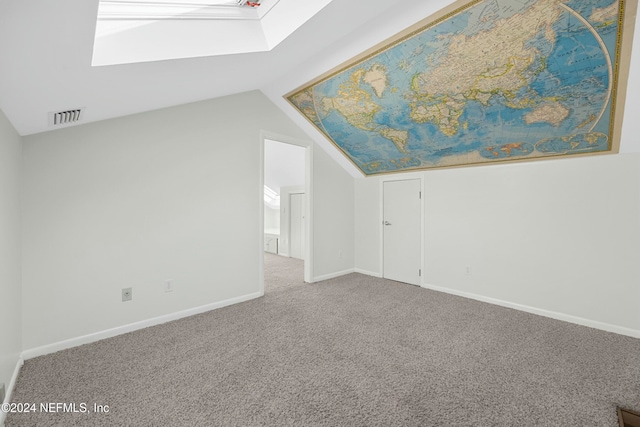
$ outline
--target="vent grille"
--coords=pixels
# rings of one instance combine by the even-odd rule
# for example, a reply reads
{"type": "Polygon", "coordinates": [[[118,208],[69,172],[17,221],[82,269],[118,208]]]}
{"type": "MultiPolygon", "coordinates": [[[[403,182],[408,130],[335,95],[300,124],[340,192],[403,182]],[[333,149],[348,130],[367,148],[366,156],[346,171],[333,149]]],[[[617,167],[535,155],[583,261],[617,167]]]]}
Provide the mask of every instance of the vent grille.
{"type": "Polygon", "coordinates": [[[75,123],[81,120],[83,113],[83,109],[79,107],[78,109],[74,109],[56,112],[49,112],[49,126],[56,126],[75,123]]]}

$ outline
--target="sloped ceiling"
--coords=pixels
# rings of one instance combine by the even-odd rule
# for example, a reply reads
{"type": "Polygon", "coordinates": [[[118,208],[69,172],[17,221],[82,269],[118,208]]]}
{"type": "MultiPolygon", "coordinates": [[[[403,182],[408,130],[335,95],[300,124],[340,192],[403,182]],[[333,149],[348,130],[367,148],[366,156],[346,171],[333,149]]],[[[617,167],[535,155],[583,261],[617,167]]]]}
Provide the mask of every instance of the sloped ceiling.
{"type": "MultiPolygon", "coordinates": [[[[420,2],[403,2],[399,0],[334,0],[303,26],[269,52],[162,61],[101,67],[92,67],[91,62],[98,0],[0,0],[0,107],[21,135],[48,131],[48,112],[85,107],[82,123],[101,120],[258,89],[264,93],[353,176],[363,176],[325,138],[284,100],[284,95],[418,21],[454,2],[447,0],[427,0],[420,2]]],[[[630,80],[628,88],[626,114],[620,152],[640,152],[640,123],[630,118],[640,110],[640,89],[638,80],[630,80]]],[[[638,47],[632,60],[630,75],[639,75],[640,69],[638,47]]],[[[635,46],[640,46],[637,30],[634,36],[635,46]]]]}
{"type": "Polygon", "coordinates": [[[84,123],[203,100],[262,88],[285,72],[313,58],[314,54],[348,35],[351,31],[394,5],[400,4],[398,0],[374,0],[369,2],[346,0],[334,0],[300,29],[271,51],[245,54],[215,56],[96,67],[91,66],[98,0],[0,0],[0,55],[3,65],[0,69],[0,106],[19,133],[25,135],[51,130],[48,126],[48,112],[81,107],[85,108],[84,123]],[[317,37],[326,28],[333,28],[325,36],[317,37]]]}
{"type": "MultiPolygon", "coordinates": [[[[284,99],[281,94],[306,86],[309,82],[361,54],[365,51],[423,19],[454,3],[441,1],[430,1],[407,5],[402,9],[384,16],[379,16],[354,32],[348,42],[335,44],[314,57],[314,61],[308,61],[301,67],[293,70],[263,89],[268,96],[320,144],[331,145],[319,131],[284,99]],[[298,112],[297,117],[292,111],[298,112]]],[[[640,71],[640,30],[636,27],[631,45],[635,47],[632,51],[630,58],[629,79],[627,83],[623,125],[619,153],[640,153],[640,140],[637,136],[640,131],[640,123],[635,118],[640,110],[640,79],[634,78],[640,71]]],[[[342,165],[349,171],[351,166],[344,156],[342,165]]],[[[363,176],[359,171],[353,176],[363,176]]]]}
{"type": "Polygon", "coordinates": [[[633,5],[613,0],[499,0],[472,2],[459,2],[395,37],[395,43],[386,42],[367,51],[364,56],[324,75],[287,96],[288,100],[367,175],[421,169],[610,153],[618,151],[620,112],[619,83],[626,81],[629,51],[625,36],[632,35],[633,5]]]}

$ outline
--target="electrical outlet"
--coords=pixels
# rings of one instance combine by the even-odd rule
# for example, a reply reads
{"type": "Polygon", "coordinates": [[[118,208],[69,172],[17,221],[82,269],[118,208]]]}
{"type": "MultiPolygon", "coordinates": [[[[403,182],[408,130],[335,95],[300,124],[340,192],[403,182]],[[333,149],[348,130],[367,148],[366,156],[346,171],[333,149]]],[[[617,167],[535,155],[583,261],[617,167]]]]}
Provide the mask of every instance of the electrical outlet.
{"type": "Polygon", "coordinates": [[[165,281],[164,292],[173,292],[174,290],[173,285],[173,281],[171,280],[167,280],[165,281]]]}
{"type": "Polygon", "coordinates": [[[342,258],[343,253],[342,250],[339,250],[339,259],[343,259],[342,258]]]}
{"type": "Polygon", "coordinates": [[[466,266],[466,275],[470,276],[471,274],[471,266],[466,266]]]}
{"type": "Polygon", "coordinates": [[[130,287],[128,288],[123,288],[122,291],[122,300],[123,302],[132,300],[132,288],[130,287]]]}
{"type": "Polygon", "coordinates": [[[4,402],[6,396],[5,385],[3,382],[1,385],[0,383],[0,403],[4,402]]]}

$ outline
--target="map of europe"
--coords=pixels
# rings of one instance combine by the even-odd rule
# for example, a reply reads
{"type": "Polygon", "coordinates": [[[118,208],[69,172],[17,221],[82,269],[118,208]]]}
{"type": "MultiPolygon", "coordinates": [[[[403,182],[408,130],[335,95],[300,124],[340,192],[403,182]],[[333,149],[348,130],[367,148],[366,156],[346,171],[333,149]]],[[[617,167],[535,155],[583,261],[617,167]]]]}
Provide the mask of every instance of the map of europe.
{"type": "Polygon", "coordinates": [[[477,0],[471,2],[327,76],[288,95],[287,99],[354,163],[366,175],[409,170],[611,151],[619,51],[624,0],[477,0]]]}

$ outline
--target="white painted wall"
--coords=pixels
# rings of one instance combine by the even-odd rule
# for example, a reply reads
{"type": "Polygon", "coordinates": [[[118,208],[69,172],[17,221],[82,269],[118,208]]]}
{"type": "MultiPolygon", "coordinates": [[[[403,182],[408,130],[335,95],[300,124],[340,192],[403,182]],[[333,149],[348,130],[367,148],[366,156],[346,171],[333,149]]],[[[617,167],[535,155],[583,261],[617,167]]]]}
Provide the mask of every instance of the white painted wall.
{"type": "Polygon", "coordinates": [[[264,226],[265,232],[270,232],[279,231],[280,227],[280,209],[274,209],[270,207],[265,204],[264,209],[264,226]]]}
{"type": "Polygon", "coordinates": [[[630,65],[625,104],[625,119],[623,122],[622,134],[620,148],[620,153],[640,153],[640,138],[636,137],[640,134],[640,121],[636,119],[638,110],[640,112],[640,80],[636,76],[640,75],[640,25],[636,25],[634,32],[632,46],[632,53],[630,57],[630,65]]]}
{"type": "Polygon", "coordinates": [[[353,271],[354,263],[354,189],[354,181],[349,174],[339,165],[323,150],[317,148],[314,152],[313,187],[313,206],[314,268],[313,274],[315,278],[323,278],[331,276],[338,272],[346,272],[353,271]],[[318,238],[329,231],[330,235],[324,235],[322,241],[318,238]]]}
{"type": "MultiPolygon", "coordinates": [[[[640,256],[640,154],[628,154],[441,170],[423,172],[425,183],[425,264],[424,284],[450,292],[477,296],[585,320],[593,324],[610,325],[640,334],[640,316],[637,306],[640,296],[640,273],[636,265],[640,256]],[[471,275],[466,275],[466,266],[471,267],[471,275]]],[[[379,177],[356,180],[356,269],[380,275],[380,208],[379,177]]]]}
{"type": "MultiPolygon", "coordinates": [[[[261,129],[303,140],[307,136],[258,91],[24,137],[24,250],[23,254],[24,348],[29,349],[167,314],[258,292],[260,275],[258,257],[262,250],[259,232],[263,202],[260,171],[261,129]],[[133,302],[121,303],[121,290],[133,286],[133,302]],[[165,294],[161,287],[166,279],[173,280],[175,292],[165,294]]],[[[325,155],[314,157],[313,169],[319,190],[314,201],[316,206],[332,206],[334,212],[329,219],[321,219],[323,209],[318,212],[315,242],[321,271],[335,272],[344,269],[344,262],[322,254],[338,242],[344,247],[346,262],[353,262],[353,238],[343,231],[353,229],[353,204],[335,204],[335,195],[353,187],[352,180],[325,155]]]]}
{"type": "MultiPolygon", "coordinates": [[[[21,249],[20,239],[21,223],[20,212],[22,157],[22,150],[21,139],[0,109],[0,326],[0,383],[4,383],[7,391],[22,349],[21,326],[22,322],[21,281],[21,249]]],[[[3,420],[0,416],[0,425],[3,420]]]]}

